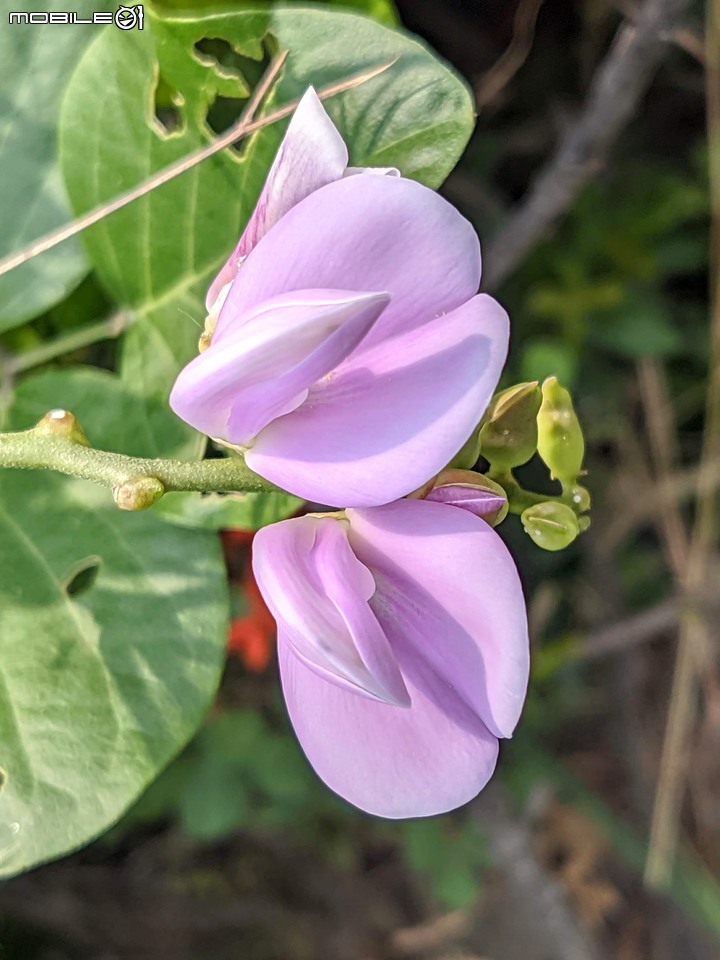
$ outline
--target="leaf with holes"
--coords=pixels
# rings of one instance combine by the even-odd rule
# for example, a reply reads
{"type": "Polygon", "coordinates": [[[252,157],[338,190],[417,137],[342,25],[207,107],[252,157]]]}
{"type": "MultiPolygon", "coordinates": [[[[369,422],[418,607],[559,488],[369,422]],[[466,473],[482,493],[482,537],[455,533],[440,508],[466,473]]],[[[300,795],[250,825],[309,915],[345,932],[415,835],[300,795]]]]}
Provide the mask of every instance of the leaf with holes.
{"type": "MultiPolygon", "coordinates": [[[[72,218],[57,162],[56,128],[62,91],[91,36],[84,26],[8,23],[9,12],[22,6],[14,0],[0,0],[0,15],[3,25],[0,35],[0,58],[4,76],[0,100],[0,181],[4,186],[0,196],[0,258],[16,252],[33,240],[72,218]]],[[[0,331],[16,326],[41,313],[72,290],[89,269],[87,258],[79,242],[69,241],[0,278],[0,331]]],[[[44,11],[64,10],[67,5],[59,0],[50,0],[42,5],[44,11]]]]}
{"type": "MultiPolygon", "coordinates": [[[[217,538],[211,533],[173,527],[151,513],[129,514],[116,510],[106,489],[60,476],[4,471],[0,480],[0,628],[4,648],[0,662],[0,766],[6,779],[0,793],[0,876],[9,876],[80,846],[111,825],[193,734],[209,705],[218,683],[227,634],[228,604],[224,566],[217,538]]],[[[37,420],[61,396],[69,399],[93,441],[102,447],[111,421],[114,446],[125,454],[148,455],[156,451],[155,425],[137,418],[133,398],[116,378],[95,370],[78,370],[31,377],[20,386],[10,417],[12,428],[20,429],[37,420]]]]}
{"type": "MultiPolygon", "coordinates": [[[[319,87],[392,60],[396,63],[381,76],[328,102],[328,109],[348,142],[353,164],[397,165],[407,175],[436,187],[454,166],[470,134],[473,120],[471,96],[460,78],[418,41],[366,18],[335,10],[270,7],[221,15],[167,19],[151,13],[141,34],[108,29],[93,43],[77,67],[63,102],[60,133],[62,167],[74,208],[78,214],[144,181],[151,173],[193,151],[234,120],[267,65],[271,49],[278,47],[290,50],[288,63],[264,110],[295,100],[311,83],[319,87]]],[[[204,318],[199,296],[236,242],[258,194],[284,129],[282,123],[258,132],[249,141],[208,160],[86,231],[86,245],[100,278],[117,299],[138,309],[141,319],[125,334],[122,376],[138,390],[165,397],[178,370],[194,354],[196,333],[190,327],[204,318]],[[191,295],[196,304],[189,310],[177,303],[191,295]]]]}

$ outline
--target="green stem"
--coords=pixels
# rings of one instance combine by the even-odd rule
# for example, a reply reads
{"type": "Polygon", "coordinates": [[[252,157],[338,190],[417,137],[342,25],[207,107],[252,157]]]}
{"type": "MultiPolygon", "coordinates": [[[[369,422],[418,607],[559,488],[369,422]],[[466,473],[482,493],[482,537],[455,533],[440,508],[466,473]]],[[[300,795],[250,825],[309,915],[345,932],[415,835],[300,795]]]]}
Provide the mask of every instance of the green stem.
{"type": "Polygon", "coordinates": [[[558,502],[570,507],[577,513],[577,505],[574,501],[571,490],[567,487],[561,495],[541,494],[526,490],[517,482],[512,472],[488,472],[487,477],[503,487],[508,499],[509,512],[520,514],[526,509],[537,504],[548,502],[558,502]]]}
{"type": "Polygon", "coordinates": [[[88,445],[75,418],[64,411],[52,411],[32,430],[14,433],[0,433],[0,468],[23,469],[49,469],[111,487],[117,503],[127,509],[143,509],[168,491],[238,491],[253,492],[278,491],[278,487],[251,471],[241,456],[188,462],[179,460],[139,458],[93,449],[88,445]],[[148,490],[154,491],[148,499],[148,490]]]}
{"type": "Polygon", "coordinates": [[[100,322],[71,331],[37,347],[10,357],[6,364],[6,370],[11,376],[48,362],[67,353],[78,350],[102,340],[116,337],[132,323],[134,318],[130,312],[121,311],[100,322]]]}

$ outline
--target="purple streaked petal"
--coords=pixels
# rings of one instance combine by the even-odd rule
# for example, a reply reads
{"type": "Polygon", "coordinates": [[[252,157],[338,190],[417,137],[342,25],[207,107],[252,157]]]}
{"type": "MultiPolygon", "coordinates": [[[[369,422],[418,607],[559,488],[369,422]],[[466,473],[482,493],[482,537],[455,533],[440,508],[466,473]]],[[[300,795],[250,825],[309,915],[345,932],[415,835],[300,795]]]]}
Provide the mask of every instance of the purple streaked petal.
{"type": "Polygon", "coordinates": [[[477,516],[482,517],[500,510],[506,504],[506,498],[497,493],[468,484],[457,483],[441,484],[433,489],[423,498],[429,501],[443,503],[465,509],[477,516]]]}
{"type": "Polygon", "coordinates": [[[496,387],[506,355],[509,323],[505,311],[487,295],[479,295],[445,316],[439,317],[404,335],[366,347],[369,337],[327,380],[314,386],[302,407],[266,426],[245,458],[252,469],[284,488],[309,500],[345,506],[370,506],[390,502],[420,487],[451,460],[475,428],[496,387]]]}
{"type": "Polygon", "coordinates": [[[240,262],[276,222],[301,200],[317,189],[342,177],[346,168],[348,157],[346,145],[325,110],[313,87],[306,91],[293,115],[254,210],[235,249],[209,289],[206,302],[207,310],[211,310],[217,296],[224,285],[234,279],[240,262]]]}
{"type": "Polygon", "coordinates": [[[347,524],[331,518],[302,517],[274,524],[258,531],[253,546],[253,567],[258,585],[279,626],[298,657],[328,685],[339,685],[358,694],[404,707],[409,704],[408,694],[393,653],[368,603],[376,588],[372,576],[353,554],[347,539],[347,524]]]}
{"type": "Polygon", "coordinates": [[[218,333],[234,323],[236,318],[270,297],[296,289],[321,287],[331,289],[386,290],[393,299],[371,340],[379,340],[398,332],[410,330],[438,315],[452,311],[476,293],[480,278],[479,242],[472,226],[442,197],[414,181],[388,176],[350,176],[320,188],[292,208],[254,248],[232,288],[219,317],[218,333]]]}
{"type": "Polygon", "coordinates": [[[180,373],[170,396],[170,405],[177,414],[200,431],[235,444],[246,444],[274,418],[294,409],[305,400],[310,386],[329,373],[361,342],[388,303],[388,295],[381,293],[360,293],[342,290],[301,290],[262,303],[233,330],[219,340],[215,338],[207,350],[195,358],[180,373]]]}
{"type": "Polygon", "coordinates": [[[372,571],[378,589],[370,602],[391,644],[407,682],[405,664],[411,655],[426,662],[431,676],[440,676],[445,682],[429,695],[439,694],[438,707],[453,712],[459,700],[478,715],[494,736],[510,737],[519,717],[525,696],[529,669],[529,650],[524,598],[517,571],[504,543],[489,525],[466,511],[443,504],[417,500],[404,500],[371,510],[348,510],[352,552],[372,571]]]}
{"type": "Polygon", "coordinates": [[[407,710],[365,698],[325,681],[296,656],[281,627],[278,636],[278,653],[284,695],[292,724],[309,761],[328,786],[357,807],[376,815],[391,818],[428,816],[453,809],[472,799],[490,779],[496,763],[499,744],[475,714],[460,700],[452,717],[438,705],[438,698],[426,692],[435,682],[425,661],[413,656],[407,647],[397,654],[412,704],[407,710]]]}

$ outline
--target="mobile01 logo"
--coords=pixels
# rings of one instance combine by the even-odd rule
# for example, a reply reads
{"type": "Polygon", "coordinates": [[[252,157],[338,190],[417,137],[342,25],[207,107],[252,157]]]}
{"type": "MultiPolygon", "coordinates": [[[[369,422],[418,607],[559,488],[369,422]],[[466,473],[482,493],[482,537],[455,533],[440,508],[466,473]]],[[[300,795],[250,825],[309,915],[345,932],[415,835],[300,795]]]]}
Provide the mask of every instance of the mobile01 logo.
{"type": "Polygon", "coordinates": [[[50,12],[34,11],[25,11],[9,12],[9,24],[85,24],[100,25],[115,24],[120,30],[130,30],[136,28],[143,31],[144,19],[144,11],[142,3],[134,6],[127,6],[119,5],[115,12],[94,12],[88,16],[83,16],[73,11],[54,11],[50,12]]]}

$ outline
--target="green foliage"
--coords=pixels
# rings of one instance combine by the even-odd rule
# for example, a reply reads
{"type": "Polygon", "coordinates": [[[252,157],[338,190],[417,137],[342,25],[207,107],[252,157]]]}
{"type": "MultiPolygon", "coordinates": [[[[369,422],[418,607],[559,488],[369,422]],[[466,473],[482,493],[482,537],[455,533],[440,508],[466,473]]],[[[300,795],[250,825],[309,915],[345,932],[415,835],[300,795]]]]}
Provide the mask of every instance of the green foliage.
{"type": "Polygon", "coordinates": [[[168,493],[154,507],[154,513],[183,526],[211,529],[235,528],[253,530],[285,518],[298,511],[304,501],[287,493],[252,493],[220,494],[168,493]]]}
{"type": "MultiPolygon", "coordinates": [[[[213,534],[172,527],[150,514],[132,515],[116,510],[106,489],[54,475],[28,477],[20,471],[5,471],[0,478],[0,631],[4,641],[0,673],[0,763],[5,780],[0,792],[0,875],[11,875],[81,845],[111,825],[193,733],[215,693],[226,640],[228,601],[219,546],[213,534]]],[[[24,381],[8,414],[8,428],[26,427],[59,402],[72,402],[93,442],[130,454],[149,455],[157,450],[153,421],[137,414],[138,403],[116,378],[98,371],[80,369],[46,374],[24,381]]]]}
{"type": "MultiPolygon", "coordinates": [[[[398,26],[399,20],[394,3],[390,0],[324,0],[325,5],[337,7],[361,13],[389,26],[398,26]]],[[[154,0],[154,5],[158,11],[191,11],[196,13],[200,11],[216,11],[224,9],[236,10],[245,7],[253,8],[258,6],[257,0],[203,0],[154,0]]],[[[305,2],[302,6],[309,6],[305,2]]]]}
{"type": "Polygon", "coordinates": [[[706,219],[709,202],[703,157],[691,161],[698,170],[682,174],[661,166],[624,169],[621,179],[610,175],[605,182],[590,186],[571,209],[555,240],[544,244],[528,261],[515,285],[524,292],[517,306],[533,331],[522,351],[520,376],[538,380],[554,374],[563,382],[572,385],[583,349],[599,347],[608,354],[623,358],[643,356],[672,357],[694,352],[695,342],[688,337],[687,320],[689,305],[668,295],[668,287],[683,276],[704,269],[707,260],[706,219]]]}
{"type": "Polygon", "coordinates": [[[403,821],[400,826],[405,855],[410,865],[426,878],[434,897],[444,909],[451,910],[466,907],[476,900],[483,876],[491,864],[487,843],[481,830],[472,818],[454,823],[445,817],[432,819],[403,821]]]}
{"type": "Polygon", "coordinates": [[[150,820],[170,816],[176,817],[189,836],[208,841],[222,839],[238,829],[251,827],[262,830],[297,829],[304,823],[317,817],[323,810],[336,811],[348,808],[325,791],[307,764],[295,740],[286,732],[276,732],[260,713],[248,710],[222,712],[214,717],[204,726],[190,747],[149,789],[131,813],[131,819],[150,820]]]}
{"type": "MultiPolygon", "coordinates": [[[[8,12],[23,8],[11,0],[1,0],[0,60],[4,74],[2,94],[0,98],[0,180],[3,184],[0,200],[0,257],[16,252],[29,242],[70,219],[70,211],[57,163],[55,131],[60,99],[65,84],[90,38],[87,30],[81,26],[28,24],[8,24],[8,12]]],[[[35,316],[67,295],[88,270],[87,259],[78,241],[70,241],[0,278],[0,332],[35,316]]],[[[48,0],[42,10],[64,10],[68,6],[59,0],[48,0]]]]}

